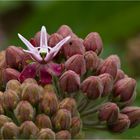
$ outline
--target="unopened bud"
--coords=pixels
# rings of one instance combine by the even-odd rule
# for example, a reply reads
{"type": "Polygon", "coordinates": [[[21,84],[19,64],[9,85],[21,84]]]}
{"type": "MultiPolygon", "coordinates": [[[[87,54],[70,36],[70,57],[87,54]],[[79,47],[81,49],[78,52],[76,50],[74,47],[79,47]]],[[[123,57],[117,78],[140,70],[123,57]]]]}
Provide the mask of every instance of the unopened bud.
{"type": "Polygon", "coordinates": [[[120,80],[114,85],[113,95],[115,99],[115,97],[120,97],[120,101],[127,101],[131,99],[131,97],[132,99],[135,92],[136,85],[136,81],[134,79],[130,78],[124,78],[120,80]]]}
{"type": "Polygon", "coordinates": [[[1,90],[0,93],[0,101],[1,105],[3,101],[3,94],[4,94],[1,90]]]}
{"type": "Polygon", "coordinates": [[[85,74],[86,70],[86,65],[85,60],[83,55],[77,54],[75,55],[74,55],[67,60],[65,64],[66,69],[69,70],[75,71],[77,74],[81,75],[85,74]]]}
{"type": "Polygon", "coordinates": [[[10,90],[5,91],[3,95],[3,105],[4,109],[9,110],[13,110],[15,108],[19,101],[19,98],[16,92],[12,90],[8,89],[10,90]]]}
{"type": "Polygon", "coordinates": [[[130,122],[130,121],[127,115],[123,114],[119,114],[118,120],[112,124],[109,124],[108,127],[110,130],[111,131],[115,132],[119,132],[119,133],[123,132],[127,129],[129,128],[130,122]]]}
{"type": "Polygon", "coordinates": [[[89,70],[89,69],[92,70],[96,70],[99,64],[99,59],[96,53],[92,51],[87,51],[84,55],[86,63],[86,69],[89,70]]]}
{"type": "Polygon", "coordinates": [[[71,140],[71,135],[69,131],[65,130],[62,130],[56,133],[56,139],[58,140],[62,139],[60,140],[71,140]]]}
{"type": "Polygon", "coordinates": [[[90,99],[94,100],[95,99],[96,99],[100,97],[103,91],[103,86],[99,77],[95,76],[91,76],[89,77],[82,82],[81,87],[82,92],[90,99]]]}
{"type": "Polygon", "coordinates": [[[23,83],[26,84],[37,84],[37,81],[35,79],[31,78],[26,78],[28,79],[25,79],[23,83]]]}
{"type": "Polygon", "coordinates": [[[8,122],[6,123],[5,123],[1,129],[1,132],[3,139],[14,139],[18,138],[19,134],[19,127],[17,126],[12,122],[8,122]]]}
{"type": "Polygon", "coordinates": [[[59,104],[59,109],[66,109],[71,112],[72,117],[76,115],[77,111],[77,107],[76,102],[73,98],[66,98],[62,100],[59,104]]]}
{"type": "Polygon", "coordinates": [[[72,119],[71,128],[71,132],[70,130],[72,137],[73,137],[80,133],[80,131],[82,128],[82,123],[80,118],[78,117],[73,117],[72,119]]]}
{"type": "Polygon", "coordinates": [[[119,110],[118,106],[114,103],[109,102],[107,103],[102,105],[100,109],[99,108],[99,112],[98,117],[100,121],[107,121],[108,124],[111,124],[115,122],[116,120],[117,122],[119,111],[119,110]]]}
{"type": "Polygon", "coordinates": [[[3,114],[4,114],[4,110],[2,105],[0,103],[0,115],[3,114]]]}
{"type": "Polygon", "coordinates": [[[14,111],[15,116],[19,122],[23,122],[29,120],[33,120],[35,113],[35,112],[33,108],[29,102],[27,101],[20,101],[17,106],[15,110],[14,111]]]}
{"type": "Polygon", "coordinates": [[[36,125],[39,129],[44,128],[48,128],[52,129],[52,124],[50,119],[47,115],[43,114],[40,114],[36,116],[35,125],[36,123],[36,125]]]}
{"type": "Polygon", "coordinates": [[[103,86],[103,90],[102,97],[106,96],[110,94],[113,88],[113,81],[114,83],[113,78],[110,74],[106,73],[105,73],[100,75],[99,76],[99,77],[101,80],[103,86]]]}
{"type": "Polygon", "coordinates": [[[66,58],[68,58],[76,54],[82,54],[83,55],[85,51],[85,49],[83,45],[83,44],[79,38],[71,38],[65,45],[64,43],[63,50],[64,54],[66,58]]]}
{"type": "Polygon", "coordinates": [[[42,100],[39,105],[41,112],[42,110],[45,114],[50,115],[51,115],[57,112],[58,108],[58,101],[57,96],[53,93],[43,93],[45,94],[42,100]]]}
{"type": "Polygon", "coordinates": [[[5,51],[0,51],[0,70],[2,68],[6,68],[7,64],[6,64],[5,51]]]}
{"type": "Polygon", "coordinates": [[[70,93],[78,91],[80,86],[80,78],[78,74],[71,70],[66,71],[60,78],[59,81],[60,88],[62,89],[62,91],[70,93]]]}
{"type": "Polygon", "coordinates": [[[68,110],[64,109],[62,109],[58,110],[58,111],[55,115],[55,117],[54,115],[52,121],[54,126],[54,127],[56,131],[65,130],[69,130],[71,125],[71,114],[68,110]]]}
{"type": "Polygon", "coordinates": [[[125,73],[120,69],[118,69],[117,72],[116,79],[115,77],[115,82],[116,82],[124,78],[125,78],[125,73]]]}
{"type": "Polygon", "coordinates": [[[126,107],[120,112],[127,115],[130,121],[130,127],[133,128],[131,127],[136,127],[140,122],[140,107],[136,107],[131,106],[127,107],[126,107]]]}
{"type": "Polygon", "coordinates": [[[83,43],[87,51],[90,51],[91,50],[97,53],[98,56],[102,51],[103,47],[103,43],[101,38],[99,34],[96,32],[92,32],[88,34],[84,40],[84,42],[83,43]]]}
{"type": "Polygon", "coordinates": [[[6,61],[8,66],[12,68],[19,69],[21,69],[22,65],[22,61],[24,56],[24,53],[22,49],[14,46],[9,46],[6,50],[6,61]]]}
{"type": "Polygon", "coordinates": [[[47,128],[43,129],[42,128],[38,135],[37,139],[40,140],[51,140],[49,139],[54,140],[55,140],[55,134],[51,129],[47,128]]]}
{"type": "Polygon", "coordinates": [[[22,123],[20,127],[20,131],[21,137],[24,137],[22,138],[27,139],[36,138],[39,131],[39,130],[35,124],[31,121],[26,121],[22,123]]]}
{"type": "Polygon", "coordinates": [[[48,84],[44,86],[44,91],[50,93],[51,92],[55,92],[54,88],[52,84],[48,84]]]}
{"type": "Polygon", "coordinates": [[[11,118],[8,117],[4,115],[0,115],[0,129],[1,129],[3,125],[7,122],[12,122],[11,118]]]}

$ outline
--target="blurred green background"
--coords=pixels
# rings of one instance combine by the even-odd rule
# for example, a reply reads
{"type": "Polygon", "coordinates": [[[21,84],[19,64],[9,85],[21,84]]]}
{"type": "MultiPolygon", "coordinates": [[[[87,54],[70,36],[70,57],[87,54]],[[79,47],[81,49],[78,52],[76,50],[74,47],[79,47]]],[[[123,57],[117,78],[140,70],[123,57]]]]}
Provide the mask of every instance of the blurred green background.
{"type": "MultiPolygon", "coordinates": [[[[32,37],[40,29],[42,25],[45,25],[49,34],[53,33],[58,29],[60,25],[65,24],[69,25],[77,35],[83,38],[90,32],[94,31],[99,32],[103,40],[104,44],[104,52],[102,53],[102,57],[106,57],[110,54],[114,53],[119,55],[121,59],[122,63],[122,69],[130,76],[136,78],[138,83],[137,90],[137,99],[135,104],[140,106],[140,43],[140,2],[136,1],[135,2],[127,1],[110,1],[106,2],[102,1],[88,1],[90,2],[82,1],[76,1],[78,2],[70,1],[29,1],[31,2],[23,1],[18,1],[14,2],[10,1],[0,1],[0,51],[10,45],[20,46],[24,44],[18,39],[17,34],[19,32],[28,39],[32,37]]],[[[95,130],[86,131],[86,138],[94,138],[98,139],[102,138],[111,139],[117,138],[128,139],[140,139],[140,126],[133,129],[131,129],[124,133],[120,134],[112,134],[108,132],[103,131],[95,130]]]]}

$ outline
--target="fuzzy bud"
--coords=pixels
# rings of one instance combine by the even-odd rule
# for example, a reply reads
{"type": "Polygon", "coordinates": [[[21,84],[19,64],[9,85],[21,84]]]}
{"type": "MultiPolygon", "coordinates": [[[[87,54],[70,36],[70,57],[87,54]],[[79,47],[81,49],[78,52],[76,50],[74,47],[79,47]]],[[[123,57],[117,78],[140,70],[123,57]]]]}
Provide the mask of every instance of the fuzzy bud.
{"type": "Polygon", "coordinates": [[[74,55],[68,59],[65,63],[65,66],[67,70],[71,70],[76,72],[77,74],[82,75],[86,73],[86,65],[85,60],[83,55],[77,54],[75,55],[74,55]]]}
{"type": "Polygon", "coordinates": [[[103,90],[102,97],[106,96],[110,94],[113,88],[113,79],[111,75],[107,73],[105,73],[100,75],[99,76],[99,77],[101,80],[103,86],[103,90]]]}
{"type": "Polygon", "coordinates": [[[114,103],[109,102],[107,103],[102,106],[101,107],[99,110],[98,117],[100,121],[107,121],[108,124],[111,124],[115,122],[116,120],[117,122],[119,111],[119,110],[118,106],[114,103]]]}
{"type": "Polygon", "coordinates": [[[52,121],[54,126],[54,127],[56,131],[65,130],[69,130],[71,125],[71,114],[68,110],[64,109],[62,109],[58,110],[58,111],[55,115],[55,117],[54,115],[52,121]]]}
{"type": "Polygon", "coordinates": [[[131,106],[129,107],[130,106],[126,107],[120,112],[127,115],[130,121],[130,127],[133,128],[131,127],[136,127],[140,122],[140,107],[135,107],[131,106]]]}
{"type": "Polygon", "coordinates": [[[4,115],[0,115],[0,129],[1,129],[3,125],[7,122],[12,122],[11,118],[8,117],[4,115]]]}
{"type": "Polygon", "coordinates": [[[21,96],[22,100],[26,100],[29,101],[32,105],[36,105],[35,104],[39,103],[39,102],[41,98],[41,94],[42,94],[40,89],[38,85],[36,84],[27,84],[24,88],[21,94],[21,96]]]}
{"type": "Polygon", "coordinates": [[[115,82],[116,82],[124,78],[125,78],[125,73],[120,69],[118,69],[117,72],[116,79],[115,77],[115,82]]]}
{"type": "Polygon", "coordinates": [[[3,105],[4,109],[9,110],[13,110],[15,108],[19,101],[19,98],[16,92],[12,90],[8,89],[10,90],[5,91],[3,95],[3,105]]]}
{"type": "Polygon", "coordinates": [[[96,99],[100,97],[103,91],[103,86],[99,77],[95,76],[91,76],[89,77],[82,82],[81,87],[82,92],[90,99],[94,100],[95,99],[96,99]]]}
{"type": "Polygon", "coordinates": [[[6,68],[7,64],[6,63],[5,51],[0,51],[0,70],[2,68],[6,68]]]}
{"type": "Polygon", "coordinates": [[[99,59],[96,53],[92,51],[87,51],[84,55],[86,63],[86,69],[89,70],[89,69],[92,70],[96,70],[99,64],[99,59]]]}
{"type": "Polygon", "coordinates": [[[4,110],[1,104],[0,105],[0,115],[3,114],[4,114],[4,110]]]}
{"type": "Polygon", "coordinates": [[[36,139],[41,140],[47,140],[52,139],[50,140],[55,140],[55,134],[51,129],[47,128],[43,129],[42,128],[38,135],[38,138],[36,139]]]}
{"type": "Polygon", "coordinates": [[[80,86],[80,78],[78,74],[71,70],[66,71],[60,78],[59,81],[60,88],[62,89],[62,91],[70,93],[78,91],[80,86]]]}
{"type": "Polygon", "coordinates": [[[26,121],[22,123],[20,127],[20,131],[21,137],[23,137],[25,139],[36,138],[39,131],[39,130],[35,124],[31,121],[26,121]]]}
{"type": "Polygon", "coordinates": [[[82,127],[82,123],[80,118],[78,117],[74,117],[72,118],[71,129],[71,134],[73,137],[80,133],[80,131],[82,127]]]}
{"type": "Polygon", "coordinates": [[[26,84],[37,84],[37,81],[35,79],[31,78],[26,78],[28,79],[25,79],[23,83],[26,84]]]}
{"type": "Polygon", "coordinates": [[[99,34],[96,32],[92,32],[88,34],[84,40],[84,42],[83,43],[87,51],[91,50],[94,51],[98,56],[102,51],[103,47],[103,43],[101,38],[99,34]]]}
{"type": "Polygon", "coordinates": [[[43,114],[40,114],[36,116],[35,123],[36,125],[39,129],[44,128],[48,128],[52,129],[52,124],[50,119],[47,115],[43,114]]]}
{"type": "Polygon", "coordinates": [[[58,140],[62,139],[60,140],[71,140],[71,135],[69,131],[65,130],[62,130],[56,133],[56,139],[58,140]]]}
{"type": "Polygon", "coordinates": [[[132,99],[135,92],[136,85],[136,81],[134,79],[130,78],[126,78],[119,80],[114,86],[113,93],[114,99],[116,97],[120,97],[120,101],[127,101],[131,99],[131,97],[132,99]]]}
{"type": "Polygon", "coordinates": [[[45,94],[42,100],[43,101],[41,101],[39,106],[41,111],[43,111],[45,114],[50,115],[51,115],[57,112],[58,108],[58,100],[55,94],[53,93],[43,93],[45,94]]]}
{"type": "Polygon", "coordinates": [[[115,79],[115,76],[116,78],[118,68],[120,68],[120,61],[117,55],[112,55],[108,57],[98,69],[97,73],[99,74],[108,73],[115,79]]]}
{"type": "Polygon", "coordinates": [[[66,58],[68,58],[76,54],[82,54],[83,55],[85,51],[85,49],[80,39],[78,38],[71,38],[65,45],[64,43],[63,50],[64,54],[66,58]]]}
{"type": "Polygon", "coordinates": [[[54,88],[52,84],[48,84],[44,86],[44,91],[49,93],[50,92],[55,92],[54,88]]]}
{"type": "Polygon", "coordinates": [[[66,98],[62,100],[59,104],[59,109],[66,109],[71,112],[72,117],[76,115],[77,113],[77,106],[76,101],[72,98],[66,98]]]}
{"type": "Polygon", "coordinates": [[[33,108],[29,102],[27,101],[20,101],[17,106],[15,110],[14,111],[15,116],[19,122],[23,122],[29,120],[33,120],[35,113],[35,112],[33,108]]]}
{"type": "Polygon", "coordinates": [[[22,61],[24,56],[24,53],[22,49],[14,46],[9,46],[6,50],[6,62],[9,67],[17,69],[21,69],[22,65],[22,61]]]}
{"type": "Polygon", "coordinates": [[[0,93],[0,104],[2,104],[3,100],[3,94],[4,94],[1,90],[0,93]]]}
{"type": "Polygon", "coordinates": [[[123,114],[119,114],[118,119],[117,121],[112,124],[109,124],[108,127],[111,131],[115,132],[119,132],[119,133],[123,132],[127,129],[129,128],[130,122],[130,121],[127,115],[123,114]]]}
{"type": "Polygon", "coordinates": [[[4,140],[5,139],[16,139],[19,135],[19,127],[17,126],[12,122],[8,122],[6,123],[5,123],[1,129],[1,134],[4,140]]]}

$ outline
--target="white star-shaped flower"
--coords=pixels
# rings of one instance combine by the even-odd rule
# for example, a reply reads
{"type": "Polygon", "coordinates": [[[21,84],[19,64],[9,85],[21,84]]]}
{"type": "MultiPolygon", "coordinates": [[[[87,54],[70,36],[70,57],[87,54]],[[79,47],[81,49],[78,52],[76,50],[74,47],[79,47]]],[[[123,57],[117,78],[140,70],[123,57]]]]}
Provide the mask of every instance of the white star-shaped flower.
{"type": "Polygon", "coordinates": [[[72,37],[68,36],[67,37],[63,39],[52,48],[48,46],[47,39],[47,34],[46,29],[43,25],[41,29],[40,40],[40,46],[36,47],[35,47],[26,39],[20,34],[18,34],[19,37],[26,46],[27,46],[28,50],[23,50],[26,52],[30,54],[31,54],[31,55],[36,61],[40,62],[45,61],[46,63],[51,60],[55,57],[62,47],[62,46],[72,37]],[[45,54],[45,56],[43,59],[41,55],[41,54],[45,54]]]}

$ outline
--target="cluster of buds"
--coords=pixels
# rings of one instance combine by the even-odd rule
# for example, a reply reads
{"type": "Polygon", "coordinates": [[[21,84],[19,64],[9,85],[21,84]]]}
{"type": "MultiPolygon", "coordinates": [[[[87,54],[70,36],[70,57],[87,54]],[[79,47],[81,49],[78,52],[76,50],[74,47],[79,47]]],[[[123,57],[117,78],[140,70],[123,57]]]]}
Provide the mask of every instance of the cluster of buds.
{"type": "Polygon", "coordinates": [[[19,37],[26,46],[28,50],[13,46],[9,46],[6,50],[0,53],[0,80],[1,90],[5,92],[0,92],[0,117],[0,123],[1,135],[4,139],[11,138],[27,138],[50,139],[69,139],[74,138],[79,135],[82,127],[96,127],[100,128],[105,127],[108,131],[119,132],[124,132],[126,129],[136,127],[140,122],[140,108],[132,106],[133,103],[136,97],[136,81],[125,74],[121,68],[121,63],[119,57],[116,55],[111,55],[105,59],[101,59],[100,55],[103,49],[103,43],[100,35],[96,32],[89,33],[84,39],[80,38],[66,25],[62,25],[57,32],[50,35],[47,33],[45,27],[43,26],[40,32],[37,32],[34,37],[29,40],[31,41],[26,40],[22,35],[18,34],[19,37]]]}
{"type": "Polygon", "coordinates": [[[80,118],[78,113],[76,101],[72,98],[66,98],[62,100],[59,99],[56,95],[53,89],[53,88],[52,84],[44,88],[38,85],[37,82],[33,79],[26,79],[21,85],[20,82],[16,80],[9,80],[6,86],[6,90],[2,93],[1,91],[0,93],[0,137],[3,139],[14,139],[18,138],[21,139],[36,138],[40,140],[41,139],[69,139],[77,137],[81,132],[82,126],[82,122],[80,118]]]}

